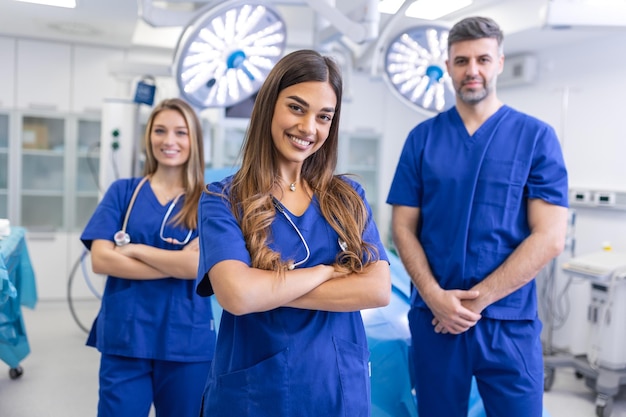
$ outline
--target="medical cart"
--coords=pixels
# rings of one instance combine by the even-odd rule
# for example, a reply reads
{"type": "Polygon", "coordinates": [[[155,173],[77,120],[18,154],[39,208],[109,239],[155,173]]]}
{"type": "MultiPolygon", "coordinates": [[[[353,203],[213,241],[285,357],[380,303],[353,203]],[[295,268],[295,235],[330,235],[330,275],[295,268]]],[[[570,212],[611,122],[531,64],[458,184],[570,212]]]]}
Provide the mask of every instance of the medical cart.
{"type": "Polygon", "coordinates": [[[591,286],[591,297],[587,313],[591,332],[586,354],[580,355],[560,354],[544,357],[545,370],[544,385],[545,391],[549,391],[554,381],[555,367],[573,367],[577,375],[585,378],[585,384],[596,393],[596,417],[609,417],[612,411],[614,398],[619,392],[621,386],[626,385],[626,333],[623,326],[626,321],[626,253],[603,251],[571,259],[562,265],[562,269],[568,274],[589,279],[591,286]]]}

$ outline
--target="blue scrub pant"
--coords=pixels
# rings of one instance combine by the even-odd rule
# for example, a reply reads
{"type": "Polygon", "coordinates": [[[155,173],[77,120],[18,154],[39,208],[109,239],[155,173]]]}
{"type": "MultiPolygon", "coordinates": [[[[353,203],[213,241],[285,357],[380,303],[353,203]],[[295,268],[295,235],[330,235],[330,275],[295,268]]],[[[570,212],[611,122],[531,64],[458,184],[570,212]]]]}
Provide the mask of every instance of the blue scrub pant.
{"type": "Polygon", "coordinates": [[[177,362],[134,358],[102,354],[100,367],[98,417],[147,417],[153,402],[157,417],[199,417],[202,395],[210,368],[212,362],[177,362]]]}
{"type": "Polygon", "coordinates": [[[468,413],[469,398],[472,380],[474,375],[488,417],[541,417],[543,413],[543,360],[540,336],[542,327],[540,320],[498,320],[483,318],[473,327],[460,335],[436,334],[432,323],[433,315],[428,309],[412,308],[409,313],[409,322],[412,338],[411,355],[417,395],[418,416],[423,417],[466,417],[468,413]]]}

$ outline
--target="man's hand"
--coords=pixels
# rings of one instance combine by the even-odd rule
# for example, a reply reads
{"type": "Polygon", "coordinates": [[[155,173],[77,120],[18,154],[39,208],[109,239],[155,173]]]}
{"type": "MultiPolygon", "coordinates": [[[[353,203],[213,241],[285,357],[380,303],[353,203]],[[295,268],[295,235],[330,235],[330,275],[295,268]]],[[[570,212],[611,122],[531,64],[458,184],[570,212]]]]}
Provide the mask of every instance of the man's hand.
{"type": "Polygon", "coordinates": [[[431,310],[434,316],[432,323],[436,333],[442,333],[459,334],[464,332],[475,325],[481,317],[481,315],[467,308],[463,304],[463,300],[471,300],[475,299],[479,296],[479,292],[474,290],[464,291],[466,290],[442,290],[435,296],[430,298],[427,303],[431,310]]]}

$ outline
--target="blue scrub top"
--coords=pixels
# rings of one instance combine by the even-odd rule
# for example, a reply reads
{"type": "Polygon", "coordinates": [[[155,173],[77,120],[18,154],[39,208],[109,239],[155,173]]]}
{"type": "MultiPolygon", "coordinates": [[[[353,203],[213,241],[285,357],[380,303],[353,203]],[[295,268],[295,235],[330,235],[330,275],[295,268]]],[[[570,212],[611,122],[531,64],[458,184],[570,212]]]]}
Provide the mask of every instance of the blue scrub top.
{"type": "MultiPolygon", "coordinates": [[[[270,416],[370,416],[369,355],[363,322],[359,311],[343,313],[282,307],[269,311],[235,316],[226,311],[222,315],[212,373],[209,379],[205,404],[205,415],[270,416]]],[[[216,263],[226,260],[238,260],[250,265],[251,261],[241,230],[225,199],[218,195],[204,194],[200,201],[200,218],[201,254],[198,289],[200,294],[210,292],[208,272],[216,263]]],[[[310,249],[310,259],[299,267],[309,267],[321,264],[333,264],[340,250],[337,234],[321,215],[316,196],[301,217],[287,212],[302,234],[310,249]]],[[[271,228],[273,240],[270,246],[281,254],[283,259],[301,261],[306,257],[305,247],[295,230],[278,210],[271,228]]],[[[371,210],[366,201],[369,217],[362,239],[377,246],[381,260],[388,260],[371,214],[371,210]]],[[[210,191],[217,193],[228,192],[232,177],[210,185],[210,191]]],[[[363,188],[355,182],[345,179],[350,182],[365,201],[363,188]]]]}
{"type": "MultiPolygon", "coordinates": [[[[410,132],[403,148],[387,200],[388,204],[420,207],[421,221],[416,232],[425,252],[434,276],[444,289],[469,289],[496,269],[530,233],[527,217],[527,199],[540,199],[555,205],[568,207],[568,187],[567,174],[559,142],[553,129],[546,123],[503,105],[473,135],[469,135],[455,107],[419,124],[410,132]]],[[[486,308],[482,313],[485,317],[500,319],[532,319],[536,317],[537,305],[534,279],[522,288],[486,308]]],[[[427,307],[415,289],[412,296],[412,306],[427,307]]]]}
{"type": "MultiPolygon", "coordinates": [[[[148,280],[135,280],[109,276],[106,283],[100,310],[91,329],[87,344],[96,347],[101,353],[139,358],[186,362],[207,361],[212,359],[215,345],[215,333],[210,299],[198,296],[195,292],[195,281],[171,278],[148,280]]],[[[81,236],[82,243],[89,249],[93,240],[99,239],[113,241],[114,234],[121,229],[131,197],[141,178],[116,180],[109,188],[90,219],[81,236]]],[[[170,204],[161,205],[147,181],[140,189],[129,217],[127,232],[131,238],[131,243],[139,243],[170,250],[181,250],[184,246],[167,243],[160,238],[160,228],[170,204]]],[[[189,230],[182,226],[175,226],[165,223],[164,236],[184,240],[189,230]]],[[[170,220],[179,212],[184,203],[184,197],[180,197],[170,216],[170,220]]],[[[192,230],[191,240],[198,236],[197,230],[192,230]]]]}

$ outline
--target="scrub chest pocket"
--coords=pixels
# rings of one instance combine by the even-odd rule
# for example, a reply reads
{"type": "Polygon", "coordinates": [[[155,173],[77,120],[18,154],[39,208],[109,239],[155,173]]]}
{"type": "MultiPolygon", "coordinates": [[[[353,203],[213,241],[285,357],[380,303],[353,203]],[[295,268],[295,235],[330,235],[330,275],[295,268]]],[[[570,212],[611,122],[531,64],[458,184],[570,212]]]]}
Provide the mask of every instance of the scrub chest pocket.
{"type": "Polygon", "coordinates": [[[476,185],[475,198],[475,203],[503,208],[507,210],[515,210],[519,208],[523,194],[523,190],[528,176],[527,164],[521,161],[485,158],[482,164],[476,185]]]}

